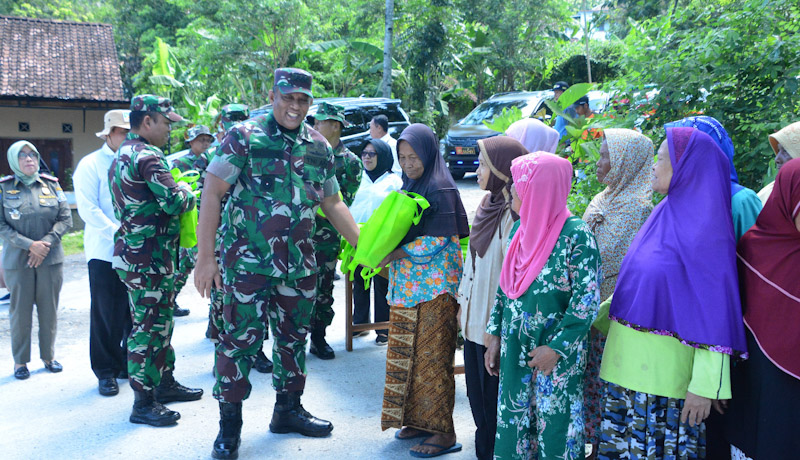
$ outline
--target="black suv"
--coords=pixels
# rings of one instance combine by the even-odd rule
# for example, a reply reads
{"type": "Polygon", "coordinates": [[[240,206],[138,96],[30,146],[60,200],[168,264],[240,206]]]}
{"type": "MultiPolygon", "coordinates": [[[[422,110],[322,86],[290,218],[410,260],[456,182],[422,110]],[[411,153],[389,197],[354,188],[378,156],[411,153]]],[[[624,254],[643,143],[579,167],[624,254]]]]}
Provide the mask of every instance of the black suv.
{"type": "Polygon", "coordinates": [[[520,108],[524,117],[536,117],[548,124],[552,112],[543,101],[554,97],[552,90],[525,92],[519,91],[495,94],[479,105],[464,118],[450,128],[446,136],[440,142],[440,152],[443,156],[453,177],[460,180],[465,174],[476,171],[478,164],[478,140],[502,134],[486,127],[482,121],[490,121],[501,113],[503,109],[515,107],[520,108]]]}
{"type": "MultiPolygon", "coordinates": [[[[313,104],[309,110],[306,120],[310,125],[314,124],[314,116],[320,103],[325,102],[345,106],[345,119],[353,124],[342,131],[342,143],[356,154],[360,154],[361,144],[364,140],[369,138],[369,123],[374,116],[382,114],[387,116],[389,123],[389,133],[393,138],[398,138],[403,130],[410,124],[409,117],[400,106],[401,99],[378,98],[351,98],[324,98],[314,99],[313,104]]],[[[251,116],[254,117],[265,113],[271,109],[271,105],[265,105],[251,112],[251,116]]]]}

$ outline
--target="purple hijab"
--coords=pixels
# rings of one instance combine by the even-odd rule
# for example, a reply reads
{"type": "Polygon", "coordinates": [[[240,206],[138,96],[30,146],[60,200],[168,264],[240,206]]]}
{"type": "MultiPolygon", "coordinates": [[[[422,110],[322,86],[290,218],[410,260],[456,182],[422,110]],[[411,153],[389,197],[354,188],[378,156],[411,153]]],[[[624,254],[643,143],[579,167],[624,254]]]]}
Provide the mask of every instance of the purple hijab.
{"type": "Polygon", "coordinates": [[[639,231],[622,263],[610,311],[611,318],[629,327],[656,334],[673,336],[686,345],[746,358],[746,349],[737,276],[734,232],[731,219],[730,171],[728,158],[708,134],[693,128],[667,128],[666,132],[673,172],[667,197],[659,204],[639,231]]]}
{"type": "Polygon", "coordinates": [[[438,141],[431,128],[423,124],[415,123],[406,128],[402,133],[398,141],[398,150],[402,142],[408,142],[423,163],[424,171],[420,178],[413,180],[403,173],[403,184],[402,189],[420,194],[428,200],[431,206],[424,213],[420,224],[412,227],[408,234],[401,244],[405,244],[420,236],[448,237],[456,235],[461,239],[469,235],[469,230],[467,216],[457,187],[438,148],[438,141]]]}

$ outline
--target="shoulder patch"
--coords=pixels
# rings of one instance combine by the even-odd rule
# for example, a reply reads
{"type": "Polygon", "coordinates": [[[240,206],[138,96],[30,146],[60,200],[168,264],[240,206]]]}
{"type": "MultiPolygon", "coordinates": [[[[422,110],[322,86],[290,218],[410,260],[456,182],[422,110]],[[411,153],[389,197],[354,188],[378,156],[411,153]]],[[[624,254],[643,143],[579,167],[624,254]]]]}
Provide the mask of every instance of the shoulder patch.
{"type": "Polygon", "coordinates": [[[0,177],[0,182],[6,182],[14,178],[14,176],[12,175],[8,175],[1,178],[0,177]]]}
{"type": "Polygon", "coordinates": [[[47,179],[53,181],[58,182],[59,179],[58,178],[44,173],[40,173],[39,176],[45,179],[47,179]]]}

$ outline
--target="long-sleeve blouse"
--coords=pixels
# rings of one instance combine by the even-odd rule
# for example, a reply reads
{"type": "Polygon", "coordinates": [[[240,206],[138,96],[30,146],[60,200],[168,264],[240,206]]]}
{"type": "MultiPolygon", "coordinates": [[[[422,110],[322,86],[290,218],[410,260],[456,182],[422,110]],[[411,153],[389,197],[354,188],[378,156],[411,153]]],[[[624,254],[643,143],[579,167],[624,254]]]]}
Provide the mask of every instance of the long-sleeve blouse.
{"type": "MultiPolygon", "coordinates": [[[[573,216],[566,221],[553,250],[539,275],[524,294],[517,299],[510,299],[499,288],[486,333],[497,336],[515,334],[522,333],[531,339],[530,348],[520,352],[526,354],[535,347],[547,345],[563,357],[567,357],[577,351],[584,343],[592,323],[596,317],[600,301],[600,255],[594,236],[582,220],[573,216]]],[[[519,222],[511,234],[516,232],[519,222]]]]}

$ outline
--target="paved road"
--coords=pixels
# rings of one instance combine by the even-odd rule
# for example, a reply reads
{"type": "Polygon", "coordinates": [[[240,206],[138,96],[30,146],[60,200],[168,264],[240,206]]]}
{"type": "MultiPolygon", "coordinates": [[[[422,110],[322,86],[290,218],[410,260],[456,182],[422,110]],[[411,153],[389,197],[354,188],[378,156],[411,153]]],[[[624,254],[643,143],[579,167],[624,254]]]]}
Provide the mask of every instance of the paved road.
{"type": "MultiPolygon", "coordinates": [[[[89,362],[89,287],[83,255],[70,256],[64,267],[65,282],[62,290],[56,356],[66,369],[60,374],[49,374],[37,358],[36,323],[34,319],[33,362],[29,364],[31,378],[25,381],[14,380],[9,336],[8,305],[0,307],[0,371],[0,411],[0,457],[7,459],[199,459],[210,458],[211,447],[218,429],[218,411],[216,401],[210,396],[214,380],[211,374],[213,359],[212,345],[204,338],[207,304],[190,285],[177,297],[180,305],[191,308],[191,316],[177,319],[173,342],[177,354],[176,376],[181,383],[206,390],[203,399],[197,402],[171,404],[171,408],[181,412],[182,418],[176,427],[159,429],[127,422],[133,398],[130,387],[122,382],[120,395],[110,398],[99,396],[89,362]]],[[[353,352],[344,350],[344,285],[340,280],[336,283],[335,302],[336,319],[327,336],[338,356],[332,361],[322,361],[309,354],[307,363],[309,376],[303,401],[306,408],[314,414],[332,421],[335,427],[331,438],[311,439],[295,435],[274,435],[267,430],[275,399],[268,375],[252,373],[253,390],[243,409],[244,424],[240,452],[241,459],[339,459],[412,458],[407,452],[417,441],[395,441],[394,430],[379,431],[386,348],[374,345],[374,334],[355,340],[353,352]]],[[[445,457],[452,460],[474,458],[473,426],[463,375],[456,377],[455,427],[464,451],[445,457]]],[[[484,193],[478,189],[473,174],[458,182],[470,220],[484,193]]]]}

